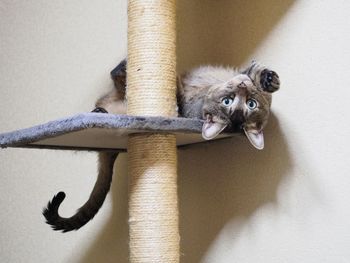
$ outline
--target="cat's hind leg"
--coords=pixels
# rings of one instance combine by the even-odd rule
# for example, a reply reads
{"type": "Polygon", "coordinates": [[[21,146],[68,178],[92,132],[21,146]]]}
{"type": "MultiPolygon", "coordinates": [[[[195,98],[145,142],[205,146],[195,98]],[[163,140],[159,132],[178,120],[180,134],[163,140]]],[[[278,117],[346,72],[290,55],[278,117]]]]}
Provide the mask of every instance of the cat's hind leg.
{"type": "Polygon", "coordinates": [[[122,114],[126,114],[126,102],[125,98],[126,88],[126,65],[127,61],[123,60],[112,70],[110,74],[112,79],[114,82],[115,89],[99,99],[95,105],[96,108],[91,112],[105,113],[122,114]]]}
{"type": "Polygon", "coordinates": [[[126,100],[125,102],[124,94],[121,94],[115,89],[110,92],[104,96],[99,99],[96,103],[93,112],[107,113],[118,114],[126,114],[126,100]]]}
{"type": "Polygon", "coordinates": [[[114,82],[115,88],[121,93],[125,94],[126,88],[126,80],[127,74],[126,69],[127,65],[127,61],[128,60],[124,59],[110,72],[111,77],[114,82]]]}
{"type": "Polygon", "coordinates": [[[101,107],[96,107],[95,109],[90,112],[99,113],[107,113],[109,112],[105,109],[101,107]]]}

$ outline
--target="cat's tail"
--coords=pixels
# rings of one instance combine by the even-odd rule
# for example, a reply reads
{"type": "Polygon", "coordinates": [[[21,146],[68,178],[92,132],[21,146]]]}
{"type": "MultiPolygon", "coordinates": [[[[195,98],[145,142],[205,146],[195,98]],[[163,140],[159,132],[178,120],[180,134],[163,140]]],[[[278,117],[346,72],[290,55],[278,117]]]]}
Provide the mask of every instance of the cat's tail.
{"type": "Polygon", "coordinates": [[[47,207],[43,209],[43,214],[46,219],[47,224],[51,225],[54,230],[60,230],[63,232],[67,232],[79,229],[92,219],[97,213],[103,204],[103,203],[110,188],[113,172],[113,166],[118,154],[114,152],[100,152],[99,155],[99,166],[98,177],[88,200],[83,206],[79,208],[75,215],[71,217],[67,218],[61,217],[58,212],[59,207],[65,197],[65,192],[60,192],[51,199],[53,200],[48,202],[47,207]]]}

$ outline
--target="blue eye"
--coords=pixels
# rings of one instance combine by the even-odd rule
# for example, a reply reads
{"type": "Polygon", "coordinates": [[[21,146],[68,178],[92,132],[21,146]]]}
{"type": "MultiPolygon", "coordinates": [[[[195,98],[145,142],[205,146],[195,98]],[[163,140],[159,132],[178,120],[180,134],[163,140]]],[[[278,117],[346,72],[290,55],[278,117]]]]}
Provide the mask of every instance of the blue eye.
{"type": "Polygon", "coordinates": [[[231,105],[232,105],[233,101],[233,99],[229,97],[224,97],[222,100],[222,104],[227,107],[231,105]]]}
{"type": "Polygon", "coordinates": [[[251,110],[255,109],[257,107],[257,103],[256,100],[252,99],[250,99],[246,101],[246,103],[247,107],[251,110]]]}

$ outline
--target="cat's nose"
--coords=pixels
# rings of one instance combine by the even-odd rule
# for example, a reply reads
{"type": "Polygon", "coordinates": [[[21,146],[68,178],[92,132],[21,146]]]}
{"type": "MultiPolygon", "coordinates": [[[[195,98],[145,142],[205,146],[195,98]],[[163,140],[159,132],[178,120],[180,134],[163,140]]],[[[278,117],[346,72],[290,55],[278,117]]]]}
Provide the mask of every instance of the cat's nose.
{"type": "Polygon", "coordinates": [[[235,76],[232,80],[234,85],[238,87],[239,88],[246,88],[254,86],[251,80],[248,76],[244,74],[242,74],[235,76]]]}

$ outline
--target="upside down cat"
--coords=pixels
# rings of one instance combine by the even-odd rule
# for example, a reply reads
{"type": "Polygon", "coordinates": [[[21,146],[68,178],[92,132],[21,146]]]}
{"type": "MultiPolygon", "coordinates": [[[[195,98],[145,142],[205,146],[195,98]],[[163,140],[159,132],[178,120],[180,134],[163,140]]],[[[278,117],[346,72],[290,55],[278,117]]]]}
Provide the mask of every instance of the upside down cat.
{"type": "MultiPolygon", "coordinates": [[[[178,76],[177,83],[177,99],[178,113],[180,117],[203,119],[202,136],[208,140],[212,139],[222,132],[244,132],[252,145],[258,149],[263,149],[264,145],[263,129],[267,123],[270,112],[272,93],[279,89],[280,83],[277,73],[254,61],[249,67],[241,71],[230,68],[207,66],[198,68],[178,76]]],[[[110,188],[113,172],[113,164],[119,153],[111,152],[99,152],[99,162],[98,177],[88,200],[72,217],[64,218],[58,214],[59,207],[65,197],[65,192],[59,192],[46,207],[42,213],[54,230],[61,230],[65,232],[79,229],[94,217],[102,205],[110,188]]],[[[116,87],[112,91],[97,101],[94,112],[125,114],[127,104],[126,95],[127,91],[126,78],[126,60],[124,60],[110,73],[116,87]]]]}

